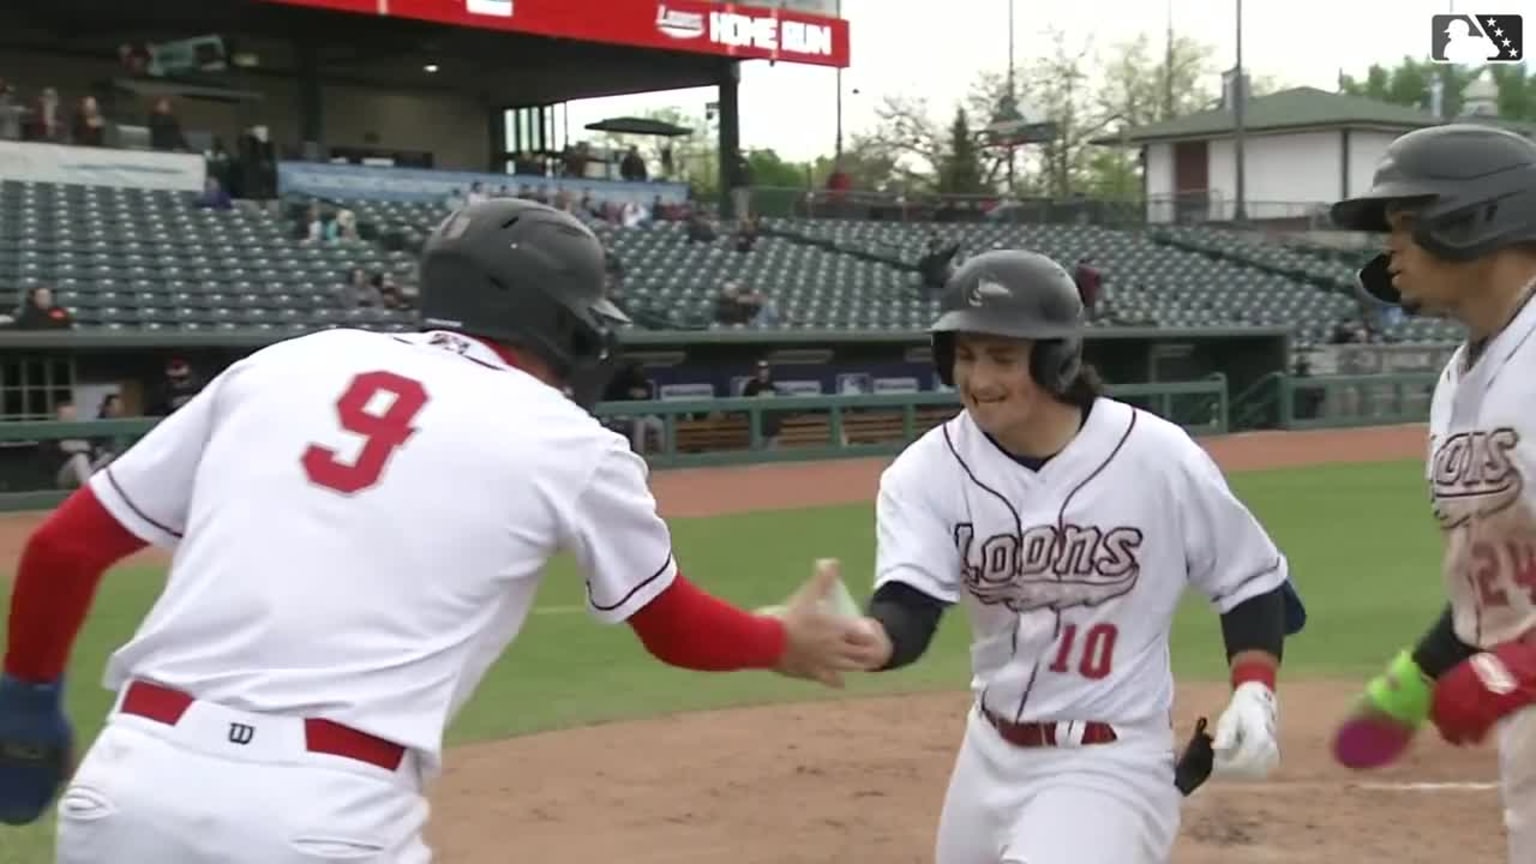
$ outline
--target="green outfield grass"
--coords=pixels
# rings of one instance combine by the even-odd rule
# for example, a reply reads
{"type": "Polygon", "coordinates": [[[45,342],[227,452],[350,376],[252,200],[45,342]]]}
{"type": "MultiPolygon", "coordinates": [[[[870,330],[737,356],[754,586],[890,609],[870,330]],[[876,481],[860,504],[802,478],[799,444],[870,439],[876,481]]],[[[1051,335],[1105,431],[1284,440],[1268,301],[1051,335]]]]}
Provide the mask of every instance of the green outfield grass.
{"type": "MultiPolygon", "coordinates": [[[[1444,600],[1437,573],[1439,542],[1428,513],[1419,462],[1399,462],[1239,474],[1232,478],[1237,492],[1260,516],[1291,560],[1292,571],[1312,614],[1308,630],[1287,647],[1287,676],[1362,676],[1379,668],[1396,648],[1418,634],[1444,600]]],[[[969,680],[966,627],[960,615],[949,615],[930,654],[917,666],[888,675],[864,677],[841,695],[763,673],[703,675],[667,668],[647,656],[626,626],[600,627],[582,612],[582,583],[565,561],[549,573],[533,617],[515,645],[494,668],[449,734],[454,743],[667,712],[795,699],[839,698],[869,693],[964,688],[969,680]]],[[[840,557],[854,593],[865,594],[874,551],[871,507],[854,506],[674,521],[677,555],[689,576],[719,594],[749,607],[777,602],[808,574],[813,557],[840,557]]],[[[160,572],[125,568],[108,576],[73,657],[69,704],[83,743],[95,734],[111,699],[98,683],[106,654],[128,637],[159,590],[160,572]]],[[[1216,618],[1201,599],[1191,593],[1180,613],[1173,636],[1177,674],[1185,678],[1219,677],[1224,666],[1216,618]]],[[[0,828],[0,864],[51,861],[50,825],[21,830],[0,828]]]]}

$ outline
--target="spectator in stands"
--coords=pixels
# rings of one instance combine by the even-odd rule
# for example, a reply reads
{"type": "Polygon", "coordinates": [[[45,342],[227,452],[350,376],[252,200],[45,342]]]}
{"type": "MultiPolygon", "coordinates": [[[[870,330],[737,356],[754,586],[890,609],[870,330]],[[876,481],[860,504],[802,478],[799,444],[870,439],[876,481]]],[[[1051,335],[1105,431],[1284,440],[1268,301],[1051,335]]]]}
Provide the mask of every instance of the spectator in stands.
{"type": "Polygon", "coordinates": [[[648,177],[648,171],[644,160],[635,145],[631,145],[622,158],[620,164],[620,177],[627,181],[646,181],[648,177]]]}
{"type": "Polygon", "coordinates": [[[841,159],[836,159],[827,178],[826,187],[835,199],[842,197],[852,186],[851,176],[844,170],[841,159]]]}
{"type": "MultiPolygon", "coordinates": [[[[640,362],[630,361],[615,375],[604,396],[604,401],[614,402],[637,401],[650,401],[655,399],[654,387],[646,377],[640,362]]],[[[663,441],[665,433],[665,422],[655,414],[641,415],[620,415],[612,418],[612,428],[628,436],[633,451],[642,454],[646,452],[649,440],[653,439],[659,444],[663,441]]]]}
{"type": "Polygon", "coordinates": [[[100,147],[105,145],[106,124],[95,97],[87,95],[81,98],[73,120],[72,137],[75,145],[100,147]]]}
{"type": "Polygon", "coordinates": [[[1329,340],[1330,344],[1344,344],[1363,343],[1368,341],[1368,333],[1363,322],[1346,316],[1337,322],[1330,335],[1329,340]]]}
{"type": "MultiPolygon", "coordinates": [[[[759,360],[756,365],[753,376],[744,384],[741,396],[745,398],[773,397],[779,395],[779,389],[773,378],[771,366],[766,360],[759,360]]],[[[782,422],[781,412],[762,411],[761,416],[761,430],[765,446],[770,449],[777,447],[779,434],[782,422]]]]}
{"type": "Polygon", "coordinates": [[[192,371],[190,365],[184,358],[172,357],[167,361],[162,379],[157,383],[149,400],[149,416],[162,417],[169,415],[186,404],[201,390],[202,382],[192,371]]]}
{"type": "Polygon", "coordinates": [[[135,77],[144,77],[148,75],[150,65],[153,59],[146,45],[142,42],[121,44],[119,48],[119,58],[125,70],[135,77]]]}
{"type": "Polygon", "coordinates": [[[277,196],[277,154],[267,127],[261,124],[256,124],[249,127],[237,140],[236,176],[239,180],[238,184],[229,184],[231,194],[238,199],[267,200],[277,196]]]}
{"type": "Polygon", "coordinates": [[[233,160],[220,137],[214,136],[211,141],[209,150],[205,152],[206,168],[208,175],[217,179],[222,187],[228,191],[231,187],[233,168],[233,160]]]}
{"type": "Polygon", "coordinates": [[[67,140],[68,132],[60,107],[58,94],[56,88],[48,87],[43,90],[34,103],[32,113],[24,125],[23,136],[27,141],[58,143],[63,143],[67,140]]]}
{"type": "Polygon", "coordinates": [[[1097,318],[1099,310],[1099,303],[1102,297],[1102,273],[1094,264],[1092,256],[1083,256],[1077,262],[1074,272],[1074,278],[1085,312],[1090,319],[1097,318]]]}
{"type": "Polygon", "coordinates": [[[741,218],[738,222],[734,237],[734,245],[737,252],[744,253],[752,252],[760,234],[759,220],[756,216],[748,215],[741,218]]]}
{"type": "Polygon", "coordinates": [[[467,198],[461,189],[455,188],[444,198],[443,205],[448,211],[455,211],[465,206],[467,202],[467,198]]]}
{"type": "Polygon", "coordinates": [[[376,307],[382,304],[377,277],[371,277],[367,270],[361,267],[354,267],[349,272],[346,280],[338,289],[336,293],[338,306],[348,309],[363,307],[376,307]]]}
{"type": "Polygon", "coordinates": [[[338,233],[337,226],[334,218],[326,215],[317,202],[310,206],[304,237],[304,241],[310,243],[326,243],[333,242],[337,239],[338,233]]]}
{"type": "Polygon", "coordinates": [[[487,194],[481,181],[473,181],[465,198],[466,203],[471,205],[483,202],[490,198],[487,194]]]}
{"type": "Polygon", "coordinates": [[[383,308],[395,310],[401,310],[410,308],[412,304],[401,287],[391,275],[386,273],[375,273],[370,283],[375,288],[379,301],[379,305],[383,308]]]}
{"type": "MultiPolygon", "coordinates": [[[[63,489],[74,489],[84,485],[95,471],[110,461],[111,453],[98,454],[96,447],[89,438],[67,438],[43,442],[40,446],[41,454],[47,467],[54,471],[56,485],[63,489]]],[[[56,419],[62,422],[78,422],[76,406],[70,401],[61,401],[56,406],[56,419]]]]}
{"type": "Polygon", "coordinates": [[[205,179],[204,190],[197,200],[197,206],[204,209],[221,210],[230,210],[233,206],[233,201],[218,179],[210,173],[205,179]]]}
{"type": "Polygon", "coordinates": [[[147,123],[150,133],[151,147],[155,150],[180,152],[189,149],[179,119],[174,112],[169,97],[160,97],[155,103],[147,123]]]}
{"type": "Polygon", "coordinates": [[[73,327],[74,321],[68,310],[55,305],[50,287],[37,286],[33,288],[27,293],[25,301],[15,321],[16,328],[26,330],[44,330],[69,329],[73,327]]]}
{"type": "Polygon", "coordinates": [[[715,319],[720,325],[732,327],[742,327],[746,326],[765,327],[775,326],[778,322],[777,309],[761,292],[744,290],[737,282],[728,282],[722,288],[716,302],[715,319]]]}
{"type": "Polygon", "coordinates": [[[573,146],[567,145],[563,154],[563,173],[565,177],[582,178],[587,176],[588,165],[594,159],[588,142],[582,141],[573,146]]]}
{"type": "Polygon", "coordinates": [[[694,242],[710,243],[716,240],[718,236],[713,225],[700,213],[696,212],[689,215],[686,225],[686,236],[689,241],[694,242]]]}
{"type": "Polygon", "coordinates": [[[14,141],[20,139],[22,135],[22,120],[23,108],[17,104],[13,87],[4,79],[0,79],[0,140],[14,141]]]}
{"type": "Polygon", "coordinates": [[[733,209],[732,215],[738,218],[746,218],[751,213],[751,188],[753,184],[753,172],[747,154],[737,151],[732,162],[734,170],[730,173],[731,185],[731,198],[733,209]]]}
{"type": "MultiPolygon", "coordinates": [[[[520,151],[515,154],[513,161],[514,173],[521,176],[541,176],[545,175],[545,169],[541,161],[533,154],[527,151],[520,151]]],[[[525,184],[524,188],[525,192],[528,188],[525,184]]]]}
{"type": "Polygon", "coordinates": [[[938,233],[930,233],[924,253],[919,259],[916,265],[920,278],[920,292],[923,297],[931,299],[937,296],[942,290],[948,279],[960,247],[959,240],[946,244],[938,233]]]}
{"type": "Polygon", "coordinates": [[[731,282],[724,284],[716,298],[714,314],[715,322],[723,326],[740,326],[745,324],[749,318],[750,312],[740,300],[740,288],[736,283],[731,282]]]}
{"type": "Polygon", "coordinates": [[[337,239],[347,241],[355,241],[360,239],[356,213],[350,209],[342,209],[336,214],[335,221],[337,239]]]}
{"type": "Polygon", "coordinates": [[[633,200],[627,200],[618,207],[617,220],[622,227],[629,228],[637,227],[647,221],[646,209],[633,200]]]}

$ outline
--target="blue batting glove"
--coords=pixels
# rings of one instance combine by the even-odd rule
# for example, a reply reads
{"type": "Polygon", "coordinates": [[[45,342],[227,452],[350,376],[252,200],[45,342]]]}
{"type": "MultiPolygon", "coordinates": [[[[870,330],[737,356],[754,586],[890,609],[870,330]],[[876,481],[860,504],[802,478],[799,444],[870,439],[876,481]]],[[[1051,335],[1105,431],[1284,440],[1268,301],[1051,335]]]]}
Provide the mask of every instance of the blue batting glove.
{"type": "Polygon", "coordinates": [[[36,821],[51,804],[61,785],[68,779],[73,767],[73,732],[62,708],[63,680],[41,684],[26,682],[0,675],[0,823],[23,825],[36,821]]]}

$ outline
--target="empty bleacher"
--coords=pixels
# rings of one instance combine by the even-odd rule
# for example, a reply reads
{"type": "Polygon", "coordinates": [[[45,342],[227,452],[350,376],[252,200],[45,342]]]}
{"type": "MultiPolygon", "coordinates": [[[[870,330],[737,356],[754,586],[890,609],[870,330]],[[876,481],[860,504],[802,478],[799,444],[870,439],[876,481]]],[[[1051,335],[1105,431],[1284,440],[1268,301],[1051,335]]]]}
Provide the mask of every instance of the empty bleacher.
{"type": "Polygon", "coordinates": [[[195,208],[195,195],[168,191],[7,181],[0,185],[0,287],[18,298],[34,285],[52,287],[57,303],[72,311],[79,327],[198,330],[237,329],[301,331],[339,324],[361,325],[381,329],[409,329],[411,313],[371,308],[339,309],[331,293],[352,266],[365,266],[411,280],[415,261],[404,253],[388,253],[367,242],[306,246],[294,239],[291,226],[263,209],[208,210],[195,208]]]}
{"type": "MultiPolygon", "coordinates": [[[[1336,322],[1360,314],[1348,285],[1352,263],[1339,256],[1210,228],[1163,228],[1138,232],[1077,224],[929,223],[769,218],[752,252],[737,252],[729,235],[709,243],[691,242],[682,223],[661,222],[628,229],[601,223],[595,230],[626,268],[623,300],[647,326],[684,329],[709,328],[718,290],[730,281],[763,293],[773,302],[779,328],[910,330],[924,328],[936,314],[936,302],[922,295],[911,267],[932,239],[961,242],[962,255],[999,247],[1034,248],[1070,266],[1085,255],[1104,273],[1105,313],[1094,326],[1226,327],[1249,325],[1294,325],[1300,342],[1323,342],[1336,322]]],[[[7,181],[0,185],[0,289],[19,299],[31,286],[48,285],[82,328],[303,331],[341,325],[400,331],[414,326],[410,311],[374,308],[341,309],[333,293],[352,266],[389,273],[406,285],[415,280],[413,245],[446,215],[441,203],[342,201],[373,229],[369,236],[404,238],[403,248],[389,248],[365,240],[311,245],[298,240],[294,225],[272,208],[199,209],[191,193],[7,181]]],[[[1392,325],[1396,340],[1454,339],[1454,330],[1442,322],[1410,320],[1392,325]]]]}

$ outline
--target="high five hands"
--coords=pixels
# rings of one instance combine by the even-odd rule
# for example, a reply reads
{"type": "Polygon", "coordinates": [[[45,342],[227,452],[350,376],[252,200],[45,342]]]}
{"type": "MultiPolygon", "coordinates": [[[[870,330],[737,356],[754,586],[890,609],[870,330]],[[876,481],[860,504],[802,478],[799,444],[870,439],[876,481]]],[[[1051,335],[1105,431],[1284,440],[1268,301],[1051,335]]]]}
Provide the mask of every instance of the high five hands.
{"type": "Polygon", "coordinates": [[[782,607],[773,607],[771,612],[782,620],[786,636],[785,650],[775,671],[787,677],[813,680],[834,688],[842,688],[844,672],[879,668],[890,654],[890,645],[882,626],[859,615],[857,608],[838,608],[840,596],[846,596],[846,588],[841,584],[840,565],[836,559],[818,559],[812,575],[782,607]]]}

